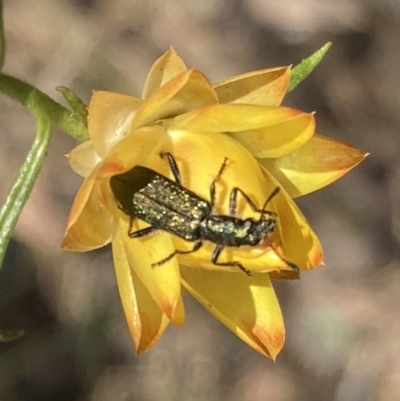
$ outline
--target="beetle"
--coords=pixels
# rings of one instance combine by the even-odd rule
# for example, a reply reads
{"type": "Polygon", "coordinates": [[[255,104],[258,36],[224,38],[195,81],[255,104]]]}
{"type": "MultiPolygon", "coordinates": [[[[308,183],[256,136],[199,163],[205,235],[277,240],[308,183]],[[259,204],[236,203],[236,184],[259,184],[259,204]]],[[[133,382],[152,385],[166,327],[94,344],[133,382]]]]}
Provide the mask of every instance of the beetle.
{"type": "MultiPolygon", "coordinates": [[[[175,159],[171,153],[161,152],[160,157],[167,160],[174,177],[174,181],[144,166],[136,166],[128,172],[111,177],[110,186],[119,207],[130,219],[128,234],[130,238],[139,238],[147,235],[157,230],[163,230],[190,242],[196,242],[191,250],[176,250],[164,259],[152,264],[153,267],[162,265],[177,255],[193,253],[199,250],[205,240],[217,244],[211,256],[211,262],[218,266],[230,266],[237,267],[250,276],[250,271],[237,261],[223,262],[218,261],[220,255],[225,247],[240,247],[245,245],[254,246],[261,244],[272,233],[277,230],[276,213],[266,210],[267,205],[279,191],[279,187],[275,188],[264,203],[262,209],[258,209],[248,195],[238,187],[234,187],[230,193],[229,210],[229,215],[219,215],[213,213],[216,197],[216,183],[221,177],[229,159],[225,158],[216,176],[210,186],[210,202],[204,199],[182,185],[181,175],[175,159]],[[259,219],[249,218],[242,218],[237,216],[237,199],[239,192],[254,211],[260,213],[259,219]],[[133,232],[133,222],[137,218],[146,222],[151,226],[133,232]]],[[[298,271],[298,266],[282,258],[293,270],[298,271]]]]}

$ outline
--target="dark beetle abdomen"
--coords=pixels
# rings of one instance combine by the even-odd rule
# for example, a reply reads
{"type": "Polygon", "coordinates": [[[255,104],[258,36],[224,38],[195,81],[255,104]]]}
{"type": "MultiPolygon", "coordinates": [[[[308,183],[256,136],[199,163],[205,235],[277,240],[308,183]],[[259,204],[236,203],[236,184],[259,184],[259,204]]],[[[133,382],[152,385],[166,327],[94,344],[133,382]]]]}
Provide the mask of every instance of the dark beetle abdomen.
{"type": "Polygon", "coordinates": [[[208,202],[200,198],[196,194],[173,181],[147,168],[141,166],[137,166],[126,173],[112,177],[110,180],[110,185],[115,197],[120,205],[121,209],[129,216],[138,218],[145,221],[154,227],[171,233],[188,241],[195,241],[199,239],[197,232],[197,228],[200,221],[210,214],[211,208],[208,202]]]}

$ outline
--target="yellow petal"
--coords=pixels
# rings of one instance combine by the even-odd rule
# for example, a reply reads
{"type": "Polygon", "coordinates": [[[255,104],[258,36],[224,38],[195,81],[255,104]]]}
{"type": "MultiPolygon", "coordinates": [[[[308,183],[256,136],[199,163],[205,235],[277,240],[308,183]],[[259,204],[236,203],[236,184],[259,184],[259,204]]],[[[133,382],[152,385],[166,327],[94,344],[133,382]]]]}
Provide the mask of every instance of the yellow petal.
{"type": "MultiPolygon", "coordinates": [[[[276,205],[278,211],[280,224],[279,226],[284,252],[285,258],[294,263],[302,270],[312,269],[323,264],[323,257],[322,248],[319,239],[311,228],[308,222],[302,213],[284,189],[281,189],[280,193],[275,197],[276,205]]],[[[277,181],[265,170],[265,175],[278,185],[277,181]]]]}
{"type": "Polygon", "coordinates": [[[169,322],[168,318],[163,314],[159,308],[151,298],[148,292],[139,279],[136,274],[130,267],[121,236],[121,232],[118,229],[112,243],[113,257],[119,293],[130,333],[138,353],[144,351],[157,343],[157,342],[165,330],[169,322]]]}
{"type": "Polygon", "coordinates": [[[306,144],[292,153],[288,154],[281,158],[277,159],[261,159],[260,162],[280,183],[286,190],[291,197],[298,197],[312,192],[322,188],[337,180],[361,162],[367,155],[358,149],[352,146],[330,138],[315,134],[306,144]]]}
{"type": "Polygon", "coordinates": [[[142,100],[134,97],[117,93],[107,92],[95,92],[92,97],[88,107],[88,128],[91,139],[98,155],[103,158],[113,146],[131,131],[131,127],[134,116],[137,110],[143,102],[142,100]]]}
{"type": "Polygon", "coordinates": [[[99,169],[100,169],[100,165],[97,165],[93,170],[89,176],[84,180],[75,197],[69,216],[67,228],[73,225],[78,218],[86,206],[95,186],[99,169]]]}
{"type": "MultiPolygon", "coordinates": [[[[139,346],[142,332],[142,327],[136,293],[135,292],[135,287],[129,263],[119,230],[116,231],[112,244],[113,259],[115,270],[117,283],[122,305],[130,334],[137,350],[139,346]]],[[[163,313],[159,310],[160,315],[163,313]]],[[[153,302],[151,298],[149,302],[153,302]]]]}
{"type": "MultiPolygon", "coordinates": [[[[203,199],[210,201],[210,186],[227,157],[227,164],[220,179],[216,184],[216,201],[214,210],[215,214],[229,215],[229,200],[231,191],[235,187],[240,187],[252,200],[260,210],[266,200],[277,185],[272,181],[267,179],[252,155],[239,143],[227,135],[216,133],[204,133],[200,134],[178,131],[169,131],[171,146],[162,150],[171,152],[175,159],[181,173],[182,185],[203,199]]],[[[266,272],[279,269],[290,269],[267,243],[256,246],[251,246],[225,248],[220,256],[219,262],[239,261],[247,268],[255,272],[266,272]]],[[[192,254],[179,256],[180,263],[195,267],[200,266],[205,268],[242,273],[238,268],[230,267],[217,267],[211,261],[211,256],[216,245],[207,241],[200,250],[192,254]]],[[[252,209],[243,196],[239,195],[237,199],[237,217],[247,217],[260,218],[260,214],[252,209]]],[[[173,236],[175,247],[180,250],[189,250],[193,248],[193,243],[184,241],[173,236]]],[[[268,210],[278,212],[273,199],[268,206],[268,210]]],[[[166,170],[164,174],[174,179],[166,161],[166,170]]]]}
{"type": "Polygon", "coordinates": [[[200,72],[196,70],[190,70],[180,74],[153,93],[136,113],[133,123],[134,128],[138,128],[147,125],[151,124],[160,119],[169,117],[208,105],[217,103],[218,99],[211,85],[205,76],[200,72]]]}
{"type": "Polygon", "coordinates": [[[112,148],[99,169],[98,177],[103,178],[109,177],[126,172],[136,165],[144,165],[146,160],[152,155],[157,154],[168,145],[169,139],[162,127],[153,126],[151,127],[144,127],[134,131],[123,139],[115,146],[112,148]]]}
{"type": "Polygon", "coordinates": [[[312,114],[303,113],[293,118],[279,123],[255,130],[233,133],[232,136],[240,142],[255,156],[261,158],[278,158],[294,151],[307,143],[314,134],[315,124],[315,120],[312,114]]]}
{"type": "Polygon", "coordinates": [[[267,106],[279,106],[286,92],[290,77],[290,67],[280,67],[251,72],[236,76],[223,81],[213,87],[216,92],[221,103],[237,103],[267,106]]]}
{"type": "Polygon", "coordinates": [[[94,168],[100,161],[100,159],[95,150],[92,141],[87,141],[80,144],[76,147],[66,156],[68,160],[73,171],[77,174],[83,177],[87,177],[91,173],[94,168]]]}
{"type": "Polygon", "coordinates": [[[209,272],[204,270],[182,267],[182,283],[185,287],[202,305],[241,339],[261,354],[274,359],[283,346],[285,337],[284,325],[280,307],[270,280],[268,274],[259,274],[251,277],[217,272],[209,272]]]}
{"type": "MultiPolygon", "coordinates": [[[[173,322],[178,325],[184,324],[184,312],[182,308],[177,307],[181,296],[180,274],[177,259],[173,258],[168,262],[160,266],[151,266],[170,255],[174,250],[171,239],[169,234],[161,231],[141,238],[135,238],[131,239],[128,235],[129,222],[121,219],[120,219],[119,224],[120,233],[131,268],[137,275],[151,296],[162,312],[173,322]]],[[[136,231],[148,226],[148,224],[138,220],[133,224],[133,230],[136,231]]]]}
{"type": "Polygon", "coordinates": [[[61,249],[80,252],[96,249],[109,243],[111,239],[113,229],[114,217],[101,203],[94,189],[98,168],[96,168],[88,178],[84,181],[77,194],[71,209],[64,238],[61,245],[61,249]]]}
{"type": "Polygon", "coordinates": [[[298,110],[290,108],[235,104],[220,104],[204,107],[175,117],[170,123],[169,129],[202,132],[237,132],[257,129],[277,124],[296,117],[304,113],[298,110]]]}
{"type": "Polygon", "coordinates": [[[183,61],[172,48],[163,55],[155,61],[147,77],[142,94],[142,99],[148,99],[154,92],[181,73],[186,71],[187,69],[183,61]]]}

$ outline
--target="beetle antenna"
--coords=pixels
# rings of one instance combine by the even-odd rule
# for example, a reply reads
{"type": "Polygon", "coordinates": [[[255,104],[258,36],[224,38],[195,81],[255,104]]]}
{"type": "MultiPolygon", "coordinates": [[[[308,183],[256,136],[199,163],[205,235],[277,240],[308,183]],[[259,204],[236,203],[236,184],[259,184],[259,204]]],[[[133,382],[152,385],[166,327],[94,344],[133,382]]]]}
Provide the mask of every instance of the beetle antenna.
{"type": "Polygon", "coordinates": [[[228,159],[229,158],[225,157],[223,162],[217,174],[215,181],[219,180],[221,176],[227,165],[228,159]]]}
{"type": "Polygon", "coordinates": [[[279,185],[278,187],[275,188],[265,202],[263,206],[260,218],[261,221],[264,216],[264,214],[269,214],[275,216],[276,216],[276,213],[266,210],[266,208],[269,202],[279,193],[280,189],[279,185]]]}

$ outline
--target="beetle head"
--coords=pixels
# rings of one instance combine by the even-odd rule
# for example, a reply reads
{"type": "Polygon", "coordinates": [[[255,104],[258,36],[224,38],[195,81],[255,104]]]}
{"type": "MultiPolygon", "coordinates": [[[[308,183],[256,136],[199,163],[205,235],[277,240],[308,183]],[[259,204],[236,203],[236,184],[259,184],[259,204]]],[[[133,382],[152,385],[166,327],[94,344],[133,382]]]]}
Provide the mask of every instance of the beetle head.
{"type": "Polygon", "coordinates": [[[276,231],[277,227],[276,219],[271,217],[266,219],[263,215],[260,220],[246,219],[245,224],[249,225],[248,226],[247,231],[247,237],[250,245],[257,245],[264,241],[268,236],[270,234],[276,231]]]}

